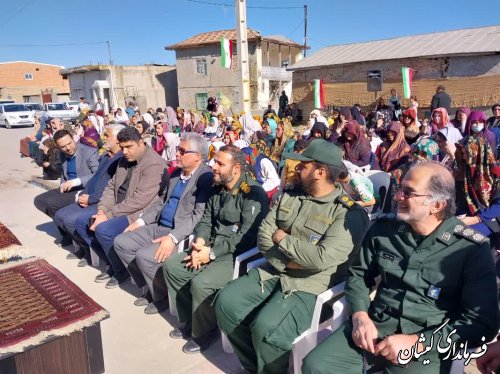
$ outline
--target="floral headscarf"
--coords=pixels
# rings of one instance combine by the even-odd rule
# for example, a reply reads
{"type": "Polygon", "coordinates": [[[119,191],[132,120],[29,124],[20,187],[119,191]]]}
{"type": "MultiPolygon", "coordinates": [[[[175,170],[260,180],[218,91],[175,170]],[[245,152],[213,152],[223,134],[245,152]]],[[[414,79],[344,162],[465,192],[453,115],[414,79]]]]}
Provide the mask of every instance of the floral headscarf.
{"type": "Polygon", "coordinates": [[[431,161],[439,152],[439,147],[437,143],[433,139],[429,138],[421,138],[416,144],[415,142],[414,148],[415,152],[420,152],[425,153],[426,157],[425,155],[426,160],[431,161]]]}
{"type": "Polygon", "coordinates": [[[274,144],[271,150],[270,157],[273,161],[279,162],[281,160],[281,156],[286,145],[289,139],[293,139],[294,133],[291,123],[286,119],[279,122],[283,129],[283,134],[281,139],[275,138],[274,144]]]}
{"type": "Polygon", "coordinates": [[[475,136],[467,136],[463,143],[465,154],[457,157],[457,165],[463,173],[464,177],[464,190],[467,203],[470,212],[473,216],[483,209],[489,207],[491,198],[494,192],[495,182],[494,170],[496,166],[496,162],[491,148],[488,143],[483,137],[475,136]]]}
{"type": "Polygon", "coordinates": [[[265,140],[266,135],[265,133],[261,131],[256,131],[252,137],[252,141],[250,145],[251,148],[256,148],[259,152],[259,153],[268,157],[270,156],[270,149],[265,140]]]}

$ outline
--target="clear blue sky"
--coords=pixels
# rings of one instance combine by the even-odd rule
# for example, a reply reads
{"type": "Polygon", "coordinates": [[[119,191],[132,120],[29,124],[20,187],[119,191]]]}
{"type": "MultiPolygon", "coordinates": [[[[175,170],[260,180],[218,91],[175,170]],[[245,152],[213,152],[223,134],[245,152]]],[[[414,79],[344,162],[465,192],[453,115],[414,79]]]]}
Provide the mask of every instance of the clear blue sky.
{"type": "MultiPolygon", "coordinates": [[[[165,45],[173,44],[201,32],[233,28],[235,24],[234,8],[197,3],[186,0],[88,0],[71,2],[59,0],[18,0],[3,1],[0,17],[0,61],[25,60],[61,65],[68,67],[109,61],[106,44],[53,47],[39,46],[51,44],[88,43],[110,40],[113,63],[127,65],[151,63],[175,64],[175,52],[163,50],[165,45]]],[[[247,11],[248,25],[265,35],[282,34],[302,44],[303,38],[303,5],[308,4],[308,35],[312,53],[327,45],[342,44],[416,34],[500,24],[497,8],[499,0],[409,0],[391,1],[361,0],[247,0],[247,11]],[[288,9],[250,9],[250,7],[271,7],[284,7],[288,9]]],[[[214,3],[233,4],[234,0],[199,0],[214,3]]]]}

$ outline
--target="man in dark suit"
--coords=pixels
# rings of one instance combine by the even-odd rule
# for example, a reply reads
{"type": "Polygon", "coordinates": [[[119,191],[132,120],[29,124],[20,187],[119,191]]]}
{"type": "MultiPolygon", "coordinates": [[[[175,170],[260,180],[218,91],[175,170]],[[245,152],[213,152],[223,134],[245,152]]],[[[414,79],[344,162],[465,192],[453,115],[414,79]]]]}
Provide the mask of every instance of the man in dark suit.
{"type": "Polygon", "coordinates": [[[174,251],[177,244],[181,242],[191,234],[201,217],[210,194],[213,174],[210,167],[204,164],[207,158],[208,149],[206,141],[201,135],[194,133],[184,133],[177,150],[178,168],[172,174],[166,194],[150,206],[139,219],[130,225],[123,234],[116,237],[114,243],[115,251],[127,267],[139,287],[147,285],[149,293],[137,299],[134,304],[138,306],[146,306],[145,314],[153,314],[165,310],[167,306],[167,291],[161,268],[164,261],[174,251]]]}
{"type": "MultiPolygon", "coordinates": [[[[97,205],[108,182],[115,174],[119,161],[123,154],[117,139],[117,135],[125,126],[118,124],[108,125],[103,135],[107,152],[103,153],[100,159],[98,169],[83,190],[78,192],[77,201],[62,208],[57,211],[54,217],[54,222],[58,225],[59,229],[63,231],[72,238],[77,235],[75,225],[78,218],[85,215],[87,221],[97,213],[97,205]]],[[[78,266],[87,266],[87,260],[83,258],[86,253],[88,254],[88,248],[83,248],[75,243],[75,253],[70,253],[67,257],[68,259],[81,258],[78,266]]]]}
{"type": "Polygon", "coordinates": [[[117,138],[123,153],[114,176],[110,180],[103,192],[97,207],[97,213],[91,217],[91,222],[85,217],[76,218],[75,226],[78,237],[82,239],[83,243],[77,243],[85,247],[91,247],[108,266],[105,272],[98,275],[94,280],[99,283],[107,282],[105,288],[114,288],[128,279],[129,275],[123,264],[114,251],[113,240],[120,234],[132,223],[136,221],[144,210],[157,199],[160,189],[165,162],[152,148],[145,144],[136,128],[132,127],[126,127],[118,133],[117,138]]]}
{"type": "MultiPolygon", "coordinates": [[[[59,187],[45,192],[35,197],[34,202],[34,206],[42,212],[53,218],[59,209],[75,202],[75,197],[78,191],[84,188],[99,166],[99,155],[97,149],[75,142],[69,131],[63,129],[58,131],[54,134],[53,139],[61,152],[61,161],[63,170],[59,187]]],[[[71,244],[71,239],[63,237],[62,244],[71,244]]]]}

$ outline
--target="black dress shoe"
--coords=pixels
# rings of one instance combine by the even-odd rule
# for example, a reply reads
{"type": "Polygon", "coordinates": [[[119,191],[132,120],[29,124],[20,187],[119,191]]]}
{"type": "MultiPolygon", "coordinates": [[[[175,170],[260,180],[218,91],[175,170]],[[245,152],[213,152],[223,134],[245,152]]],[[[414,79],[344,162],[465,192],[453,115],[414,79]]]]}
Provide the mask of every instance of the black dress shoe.
{"type": "Polygon", "coordinates": [[[106,272],[102,272],[102,273],[97,276],[96,275],[95,282],[100,283],[106,282],[111,279],[111,276],[106,272]]]}
{"type": "Polygon", "coordinates": [[[80,259],[77,264],[78,267],[83,267],[88,266],[88,262],[87,259],[83,258],[84,259],[80,259]]]}
{"type": "Polygon", "coordinates": [[[178,327],[171,331],[170,330],[169,336],[174,339],[190,339],[191,337],[191,326],[189,325],[182,325],[178,327]]]}
{"type": "Polygon", "coordinates": [[[154,301],[148,304],[144,310],[145,315],[146,314],[155,314],[160,313],[164,311],[168,308],[168,303],[165,299],[160,301],[154,301]]]}
{"type": "Polygon", "coordinates": [[[195,338],[190,339],[187,343],[183,346],[182,351],[187,354],[194,354],[203,352],[207,349],[216,341],[218,337],[217,330],[215,330],[203,337],[195,338]]]}

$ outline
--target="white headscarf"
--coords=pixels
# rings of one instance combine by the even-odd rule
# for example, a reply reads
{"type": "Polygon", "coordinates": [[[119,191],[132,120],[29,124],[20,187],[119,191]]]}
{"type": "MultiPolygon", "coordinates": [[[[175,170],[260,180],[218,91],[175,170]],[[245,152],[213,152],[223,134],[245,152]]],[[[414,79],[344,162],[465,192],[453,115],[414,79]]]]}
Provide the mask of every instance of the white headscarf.
{"type": "Polygon", "coordinates": [[[166,142],[166,150],[165,148],[166,160],[168,162],[177,160],[176,159],[176,149],[180,142],[179,135],[171,132],[168,132],[163,134],[163,136],[166,142]]]}
{"type": "Polygon", "coordinates": [[[250,143],[252,137],[255,132],[259,131],[263,130],[262,129],[259,123],[249,114],[244,114],[244,115],[240,117],[240,122],[242,126],[242,131],[240,135],[241,139],[245,140],[248,143],[250,143]]]}

